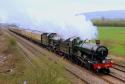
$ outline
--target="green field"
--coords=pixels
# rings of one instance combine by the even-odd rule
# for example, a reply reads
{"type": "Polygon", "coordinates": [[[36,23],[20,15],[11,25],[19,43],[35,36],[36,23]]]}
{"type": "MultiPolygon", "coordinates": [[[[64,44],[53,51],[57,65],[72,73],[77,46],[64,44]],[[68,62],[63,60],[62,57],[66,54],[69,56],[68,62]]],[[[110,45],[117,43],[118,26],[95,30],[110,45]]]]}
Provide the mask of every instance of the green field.
{"type": "Polygon", "coordinates": [[[104,44],[109,48],[110,54],[113,54],[119,56],[124,56],[125,58],[125,27],[99,27],[99,38],[103,44],[104,44]]]}

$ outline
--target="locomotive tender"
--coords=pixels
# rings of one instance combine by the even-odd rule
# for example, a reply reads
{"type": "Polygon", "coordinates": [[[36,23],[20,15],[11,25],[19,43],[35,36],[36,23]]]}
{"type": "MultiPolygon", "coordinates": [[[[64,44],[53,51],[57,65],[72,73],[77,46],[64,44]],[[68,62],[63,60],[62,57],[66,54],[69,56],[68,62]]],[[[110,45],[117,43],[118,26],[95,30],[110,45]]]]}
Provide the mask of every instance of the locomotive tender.
{"type": "Polygon", "coordinates": [[[102,71],[105,73],[110,73],[110,67],[111,69],[113,62],[112,64],[112,60],[108,58],[108,50],[105,46],[101,45],[99,40],[96,40],[96,43],[93,43],[87,42],[88,40],[83,41],[78,37],[72,37],[66,40],[64,40],[56,33],[44,33],[42,32],[23,29],[17,28],[11,28],[9,29],[12,33],[13,32],[28,39],[40,44],[44,47],[62,56],[63,56],[68,59],[75,63],[76,63],[82,66],[84,65],[87,69],[97,72],[102,71]]]}

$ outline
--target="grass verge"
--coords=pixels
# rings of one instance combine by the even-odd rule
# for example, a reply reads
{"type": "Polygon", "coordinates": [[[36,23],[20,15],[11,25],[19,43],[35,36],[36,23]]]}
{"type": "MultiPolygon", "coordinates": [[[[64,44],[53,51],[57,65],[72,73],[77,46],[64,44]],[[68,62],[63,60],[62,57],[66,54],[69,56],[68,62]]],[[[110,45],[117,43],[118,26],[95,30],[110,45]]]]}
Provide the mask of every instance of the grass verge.
{"type": "Polygon", "coordinates": [[[25,57],[22,50],[20,48],[17,43],[15,39],[10,37],[6,36],[6,44],[8,48],[7,49],[4,53],[7,55],[11,55],[11,57],[10,57],[8,62],[8,66],[11,66],[8,69],[12,71],[0,73],[0,84],[23,84],[25,80],[27,83],[28,84],[71,84],[69,78],[68,80],[66,76],[65,75],[65,70],[63,66],[64,65],[58,64],[56,64],[48,59],[47,57],[40,55],[42,56],[37,56],[33,58],[32,57],[32,61],[35,66],[34,68],[28,61],[27,63],[27,60],[23,57],[25,57]],[[38,58],[39,57],[41,58],[38,58]]]}

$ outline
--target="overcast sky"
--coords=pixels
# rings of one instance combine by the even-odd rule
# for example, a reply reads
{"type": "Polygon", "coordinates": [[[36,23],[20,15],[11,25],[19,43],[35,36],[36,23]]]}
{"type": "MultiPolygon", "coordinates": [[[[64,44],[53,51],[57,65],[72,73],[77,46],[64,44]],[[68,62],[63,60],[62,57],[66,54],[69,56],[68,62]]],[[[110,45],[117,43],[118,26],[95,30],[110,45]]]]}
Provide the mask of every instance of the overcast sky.
{"type": "Polygon", "coordinates": [[[0,0],[0,7],[2,10],[6,10],[4,9],[10,10],[20,8],[32,8],[33,6],[33,9],[35,5],[36,6],[38,7],[36,8],[47,7],[49,8],[53,6],[54,7],[58,8],[58,6],[62,5],[66,5],[67,7],[67,4],[69,8],[70,7],[74,6],[75,9],[75,7],[78,8],[84,12],[93,11],[95,11],[100,10],[98,11],[107,10],[124,10],[125,8],[125,0],[0,0]]]}
{"type": "Polygon", "coordinates": [[[46,29],[46,32],[54,32],[58,33],[64,37],[66,38],[74,36],[78,36],[83,39],[92,39],[97,37],[98,33],[97,28],[88,20],[86,20],[86,18],[84,15],[80,16],[77,15],[80,13],[84,13],[100,11],[115,10],[125,10],[125,0],[0,0],[0,22],[3,23],[11,23],[18,24],[23,27],[26,28],[30,28],[34,30],[40,30],[45,32],[46,29]],[[59,28],[61,29],[58,29],[59,28]]]}
{"type": "MultiPolygon", "coordinates": [[[[114,10],[125,10],[125,0],[0,0],[0,19],[1,17],[4,21],[5,20],[9,17],[8,16],[12,17],[14,16],[18,16],[18,18],[20,14],[20,16],[24,13],[29,12],[27,13],[31,12],[30,13],[36,12],[37,14],[44,13],[51,13],[51,15],[55,11],[61,14],[65,14],[65,12],[69,12],[69,11],[73,13],[80,13],[93,12],[97,11],[114,10]]],[[[25,18],[24,16],[23,18],[25,18]]]]}

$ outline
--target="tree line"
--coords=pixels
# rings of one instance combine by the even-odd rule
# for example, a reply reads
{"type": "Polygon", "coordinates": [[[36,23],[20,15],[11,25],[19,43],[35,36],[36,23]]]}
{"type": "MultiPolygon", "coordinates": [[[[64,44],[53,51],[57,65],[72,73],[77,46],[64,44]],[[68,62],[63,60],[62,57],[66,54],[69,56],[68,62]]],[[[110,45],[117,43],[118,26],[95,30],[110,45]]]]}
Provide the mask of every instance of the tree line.
{"type": "Polygon", "coordinates": [[[99,19],[93,19],[92,21],[95,26],[106,26],[119,27],[125,27],[125,19],[110,19],[106,18],[103,18],[99,19]]]}

